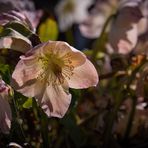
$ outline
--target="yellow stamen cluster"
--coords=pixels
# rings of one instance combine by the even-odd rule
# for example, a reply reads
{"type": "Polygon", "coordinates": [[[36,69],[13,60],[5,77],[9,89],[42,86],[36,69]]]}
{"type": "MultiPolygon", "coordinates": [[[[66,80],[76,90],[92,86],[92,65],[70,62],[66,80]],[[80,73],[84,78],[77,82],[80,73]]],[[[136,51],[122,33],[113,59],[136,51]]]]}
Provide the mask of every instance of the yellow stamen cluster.
{"type": "Polygon", "coordinates": [[[39,76],[38,75],[38,79],[42,80],[42,81],[46,80],[48,85],[52,84],[56,84],[59,85],[64,83],[65,79],[66,78],[70,79],[71,75],[73,75],[74,66],[72,64],[71,57],[72,56],[68,53],[61,57],[57,54],[49,53],[51,54],[47,54],[38,58],[38,60],[41,66],[42,71],[41,72],[39,76]]]}

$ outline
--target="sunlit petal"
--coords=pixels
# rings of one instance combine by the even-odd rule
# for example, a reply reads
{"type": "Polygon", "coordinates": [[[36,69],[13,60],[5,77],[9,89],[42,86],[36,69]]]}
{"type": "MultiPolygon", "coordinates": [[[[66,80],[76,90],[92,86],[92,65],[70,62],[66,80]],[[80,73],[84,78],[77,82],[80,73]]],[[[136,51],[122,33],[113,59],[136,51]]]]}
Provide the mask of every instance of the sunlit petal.
{"type": "Polygon", "coordinates": [[[15,69],[15,70],[12,75],[12,78],[18,78],[14,80],[19,84],[17,85],[21,86],[28,81],[36,78],[40,71],[39,66],[36,60],[36,58],[28,58],[22,57],[22,58],[18,63],[15,69]]]}
{"type": "Polygon", "coordinates": [[[92,63],[88,60],[86,60],[85,64],[74,69],[73,74],[68,81],[69,87],[74,88],[80,89],[83,88],[87,88],[92,86],[96,86],[98,82],[98,75],[96,70],[92,63]]]}
{"type": "Polygon", "coordinates": [[[53,116],[54,117],[59,117],[59,118],[63,117],[68,109],[69,106],[71,101],[71,94],[68,93],[68,90],[64,90],[64,89],[61,85],[57,86],[58,85],[52,86],[54,85],[49,85],[46,89],[43,95],[44,96],[37,96],[36,99],[37,101],[44,111],[49,117],[53,116]]]}

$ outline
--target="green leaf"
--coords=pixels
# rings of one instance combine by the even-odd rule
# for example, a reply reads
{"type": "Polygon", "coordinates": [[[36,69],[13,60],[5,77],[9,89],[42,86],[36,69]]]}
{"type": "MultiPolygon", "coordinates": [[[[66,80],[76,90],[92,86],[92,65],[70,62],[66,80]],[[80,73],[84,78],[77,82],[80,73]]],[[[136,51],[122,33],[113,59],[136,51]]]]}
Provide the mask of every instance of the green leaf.
{"type": "Polygon", "coordinates": [[[7,23],[4,27],[6,28],[10,28],[18,32],[22,35],[26,37],[28,37],[32,34],[35,33],[31,31],[28,27],[21,23],[16,21],[12,21],[14,22],[7,23]]]}
{"type": "Polygon", "coordinates": [[[32,98],[28,98],[23,105],[23,108],[27,108],[28,109],[32,107],[32,98]]]}
{"type": "Polygon", "coordinates": [[[9,65],[5,65],[0,63],[0,72],[4,74],[8,72],[9,70],[9,65]]]}
{"type": "Polygon", "coordinates": [[[0,74],[5,82],[9,84],[10,82],[10,66],[6,64],[0,63],[0,74]]]}
{"type": "Polygon", "coordinates": [[[4,27],[0,25],[0,35],[2,33],[4,28],[2,28],[4,27]]]}
{"type": "Polygon", "coordinates": [[[56,21],[53,21],[55,20],[48,18],[50,19],[48,19],[39,26],[39,28],[38,33],[41,40],[41,41],[45,42],[49,40],[56,40],[58,36],[58,29],[56,21]]]}

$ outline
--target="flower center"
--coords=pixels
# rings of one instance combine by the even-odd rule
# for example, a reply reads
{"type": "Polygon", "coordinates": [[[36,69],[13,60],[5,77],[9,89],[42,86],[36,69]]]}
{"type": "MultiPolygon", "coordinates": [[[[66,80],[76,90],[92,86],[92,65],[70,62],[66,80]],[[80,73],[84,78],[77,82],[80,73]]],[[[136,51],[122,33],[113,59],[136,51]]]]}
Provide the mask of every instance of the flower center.
{"type": "Polygon", "coordinates": [[[74,66],[73,68],[72,63],[72,62],[70,58],[71,58],[70,54],[66,53],[68,54],[63,55],[65,56],[60,57],[56,54],[48,54],[44,56],[38,58],[38,59],[41,64],[42,71],[41,72],[39,76],[38,77],[41,81],[46,80],[48,85],[52,83],[53,84],[59,85],[64,83],[65,78],[71,79],[70,78],[70,77],[73,73],[74,66]]]}

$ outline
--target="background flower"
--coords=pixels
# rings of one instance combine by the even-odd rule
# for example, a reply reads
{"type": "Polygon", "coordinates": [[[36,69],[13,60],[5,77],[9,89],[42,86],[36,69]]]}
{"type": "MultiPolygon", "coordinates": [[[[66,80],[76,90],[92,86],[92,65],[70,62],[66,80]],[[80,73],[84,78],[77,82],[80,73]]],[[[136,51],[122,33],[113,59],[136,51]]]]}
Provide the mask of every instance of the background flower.
{"type": "MultiPolygon", "coordinates": [[[[118,53],[126,54],[130,52],[136,45],[138,37],[138,23],[142,17],[142,14],[138,6],[133,5],[134,6],[127,6],[126,5],[120,9],[117,15],[112,24],[112,26],[109,35],[109,41],[111,45],[115,52],[120,52],[118,53]]],[[[136,4],[138,5],[138,3],[136,4]]]]}
{"type": "Polygon", "coordinates": [[[87,38],[98,38],[100,35],[102,31],[104,25],[108,17],[113,13],[114,9],[116,9],[117,5],[120,2],[116,0],[107,0],[103,1],[97,0],[94,7],[91,9],[87,17],[83,22],[79,24],[79,28],[83,36],[87,38]]]}
{"type": "Polygon", "coordinates": [[[55,7],[55,11],[57,15],[59,23],[59,27],[61,31],[65,31],[74,23],[78,23],[82,22],[86,18],[88,14],[88,10],[87,10],[89,6],[90,6],[93,1],[91,0],[61,0],[57,6],[55,7]]]}

